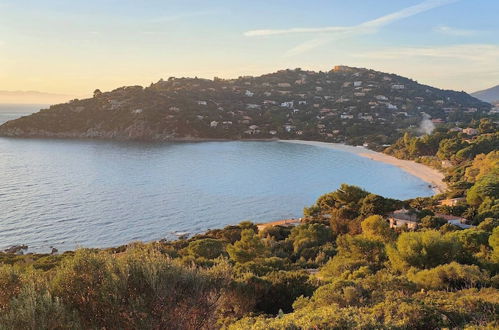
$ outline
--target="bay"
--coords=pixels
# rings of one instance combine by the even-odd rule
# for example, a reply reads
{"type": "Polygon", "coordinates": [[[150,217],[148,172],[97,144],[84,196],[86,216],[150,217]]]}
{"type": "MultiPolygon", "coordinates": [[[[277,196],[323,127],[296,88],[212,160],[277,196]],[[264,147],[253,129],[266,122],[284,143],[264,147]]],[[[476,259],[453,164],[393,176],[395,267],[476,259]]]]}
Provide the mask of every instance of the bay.
{"type": "Polygon", "coordinates": [[[146,241],[164,238],[174,239],[178,233],[197,233],[246,220],[261,222],[300,217],[304,207],[312,204],[320,195],[337,189],[341,183],[357,185],[371,192],[393,198],[404,199],[434,194],[428,184],[392,165],[377,162],[348,152],[312,146],[277,142],[238,141],[228,142],[157,143],[121,142],[77,140],[22,139],[0,138],[0,250],[16,244],[27,244],[32,252],[46,252],[53,246],[62,251],[82,247],[110,247],[138,240],[146,241]]]}

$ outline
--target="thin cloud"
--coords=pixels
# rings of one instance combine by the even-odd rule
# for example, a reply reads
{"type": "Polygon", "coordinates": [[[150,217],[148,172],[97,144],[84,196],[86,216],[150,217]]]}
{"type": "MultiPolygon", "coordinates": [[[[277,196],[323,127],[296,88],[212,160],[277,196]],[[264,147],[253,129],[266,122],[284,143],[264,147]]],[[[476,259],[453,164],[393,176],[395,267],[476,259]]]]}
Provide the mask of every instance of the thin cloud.
{"type": "Polygon", "coordinates": [[[434,28],[435,32],[447,35],[454,36],[462,36],[460,37],[473,36],[475,35],[479,32],[475,30],[460,29],[447,26],[438,26],[434,28]]]}
{"type": "Polygon", "coordinates": [[[474,62],[491,63],[489,64],[496,63],[499,67],[499,45],[489,44],[460,44],[456,45],[431,47],[401,47],[393,48],[377,51],[365,52],[352,55],[353,57],[386,60],[391,60],[400,58],[417,57],[446,58],[474,62]]]}
{"type": "Polygon", "coordinates": [[[439,7],[459,1],[460,0],[427,0],[416,5],[408,7],[396,12],[353,26],[334,26],[318,28],[306,28],[274,29],[251,30],[244,33],[246,37],[265,36],[270,36],[296,34],[319,34],[318,37],[301,44],[289,50],[286,55],[296,55],[313,49],[337,39],[348,37],[356,35],[375,33],[382,27],[392,23],[418,14],[439,7]]]}

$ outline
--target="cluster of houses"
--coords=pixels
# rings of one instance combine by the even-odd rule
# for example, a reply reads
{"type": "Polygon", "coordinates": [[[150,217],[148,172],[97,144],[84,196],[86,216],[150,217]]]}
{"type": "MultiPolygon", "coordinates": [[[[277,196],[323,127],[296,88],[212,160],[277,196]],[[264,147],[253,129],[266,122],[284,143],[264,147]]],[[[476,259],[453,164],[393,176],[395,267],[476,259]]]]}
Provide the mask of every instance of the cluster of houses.
{"type": "MultiPolygon", "coordinates": [[[[417,229],[420,225],[420,221],[416,213],[410,210],[404,209],[399,209],[389,214],[388,219],[391,228],[406,228],[412,230],[417,229]]],[[[443,219],[449,224],[456,226],[462,229],[467,229],[473,227],[473,226],[469,224],[468,220],[464,218],[458,216],[436,213],[435,216],[436,217],[443,219]]],[[[440,205],[445,206],[455,206],[461,203],[466,199],[463,198],[453,198],[440,201],[440,205]]]]}
{"type": "MultiPolygon", "coordinates": [[[[469,102],[462,102],[463,96],[459,93],[438,90],[398,76],[365,69],[338,66],[328,72],[317,72],[300,70],[282,70],[275,73],[258,77],[241,77],[234,79],[169,78],[158,82],[145,89],[139,86],[124,87],[110,92],[97,95],[98,99],[107,98],[106,109],[117,110],[127,109],[136,119],[146,115],[152,107],[162,114],[164,120],[176,124],[206,129],[214,134],[236,134],[240,136],[277,137],[322,136],[326,141],[343,142],[355,126],[361,127],[355,130],[360,135],[371,127],[388,133],[410,127],[411,123],[418,121],[423,112],[430,115],[434,124],[447,123],[456,111],[472,114],[490,109],[481,109],[470,96],[469,102]],[[146,92],[149,98],[140,98],[144,103],[139,105],[131,96],[146,92]]],[[[471,136],[477,133],[473,128],[464,128],[463,132],[471,136]]]]}

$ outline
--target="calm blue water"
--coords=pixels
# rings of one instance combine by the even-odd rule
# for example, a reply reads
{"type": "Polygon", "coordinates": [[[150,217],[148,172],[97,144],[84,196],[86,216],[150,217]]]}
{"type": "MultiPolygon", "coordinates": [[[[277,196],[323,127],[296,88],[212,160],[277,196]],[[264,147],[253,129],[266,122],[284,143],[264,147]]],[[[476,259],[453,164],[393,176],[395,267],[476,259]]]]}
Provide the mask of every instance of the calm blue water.
{"type": "Polygon", "coordinates": [[[28,115],[41,109],[49,107],[46,105],[20,105],[0,104],[0,125],[9,120],[15,119],[23,116],[28,115]]]}
{"type": "Polygon", "coordinates": [[[31,251],[47,251],[51,245],[62,251],[80,246],[91,247],[109,247],[137,240],[149,240],[174,237],[175,232],[195,233],[246,220],[261,222],[301,216],[303,207],[311,205],[321,194],[335,190],[342,183],[354,184],[381,195],[402,199],[433,194],[427,184],[395,167],[345,152],[311,146],[276,142],[233,142],[165,143],[161,144],[93,141],[20,139],[0,138],[0,250],[15,244],[28,244],[31,251]]]}

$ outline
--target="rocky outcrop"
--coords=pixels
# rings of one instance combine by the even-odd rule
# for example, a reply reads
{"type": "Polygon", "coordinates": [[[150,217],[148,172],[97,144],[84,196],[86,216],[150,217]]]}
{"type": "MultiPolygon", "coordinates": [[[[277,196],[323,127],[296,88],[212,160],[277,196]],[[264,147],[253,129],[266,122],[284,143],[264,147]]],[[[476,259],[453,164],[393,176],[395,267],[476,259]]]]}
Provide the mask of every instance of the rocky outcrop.
{"type": "Polygon", "coordinates": [[[13,245],[15,246],[11,246],[11,247],[4,250],[5,253],[18,254],[23,254],[23,251],[28,249],[28,246],[26,245],[13,245]]]}

